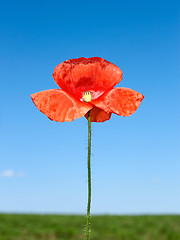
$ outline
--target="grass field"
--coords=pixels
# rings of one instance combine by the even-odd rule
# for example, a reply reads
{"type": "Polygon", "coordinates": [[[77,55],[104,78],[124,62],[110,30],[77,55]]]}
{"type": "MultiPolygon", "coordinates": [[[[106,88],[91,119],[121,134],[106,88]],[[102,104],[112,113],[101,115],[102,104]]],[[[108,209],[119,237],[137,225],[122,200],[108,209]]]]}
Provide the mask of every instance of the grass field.
{"type": "MultiPolygon", "coordinates": [[[[86,218],[83,216],[57,215],[31,215],[9,214],[0,214],[0,240],[85,240],[85,228],[86,218]]],[[[91,233],[91,240],[180,240],[180,216],[176,215],[174,216],[163,216],[92,216],[91,225],[92,230],[91,233]]]]}

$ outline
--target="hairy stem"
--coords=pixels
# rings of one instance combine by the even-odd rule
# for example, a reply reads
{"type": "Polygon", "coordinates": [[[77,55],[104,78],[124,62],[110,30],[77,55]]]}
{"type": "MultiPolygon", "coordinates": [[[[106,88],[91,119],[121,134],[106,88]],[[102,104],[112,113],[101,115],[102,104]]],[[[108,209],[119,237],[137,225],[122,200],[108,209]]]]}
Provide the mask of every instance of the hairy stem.
{"type": "Polygon", "coordinates": [[[89,231],[90,226],[89,228],[90,222],[90,215],[91,199],[91,165],[90,161],[91,157],[91,121],[90,110],[88,113],[88,197],[87,214],[87,218],[86,235],[86,240],[89,240],[89,232],[90,230],[89,231]]]}

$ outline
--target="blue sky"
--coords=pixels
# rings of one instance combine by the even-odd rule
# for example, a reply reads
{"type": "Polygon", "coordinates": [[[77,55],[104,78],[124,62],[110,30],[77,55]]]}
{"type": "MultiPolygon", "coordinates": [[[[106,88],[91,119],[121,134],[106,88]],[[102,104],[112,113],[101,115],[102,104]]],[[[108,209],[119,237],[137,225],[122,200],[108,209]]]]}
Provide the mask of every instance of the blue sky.
{"type": "Polygon", "coordinates": [[[1,92],[0,96],[1,118],[1,128],[0,193],[0,212],[86,213],[87,194],[87,120],[82,118],[70,123],[59,123],[53,122],[36,109],[30,98],[31,94],[43,90],[57,88],[52,76],[55,66],[65,60],[72,58],[98,56],[112,62],[121,68],[124,73],[119,87],[128,87],[140,92],[145,96],[141,106],[133,116],[124,118],[113,114],[110,121],[92,124],[92,213],[126,214],[159,213],[180,213],[180,161],[179,89],[179,48],[180,6],[177,1],[113,1],[49,1],[9,1],[1,4],[0,17],[0,64],[1,92]]]}

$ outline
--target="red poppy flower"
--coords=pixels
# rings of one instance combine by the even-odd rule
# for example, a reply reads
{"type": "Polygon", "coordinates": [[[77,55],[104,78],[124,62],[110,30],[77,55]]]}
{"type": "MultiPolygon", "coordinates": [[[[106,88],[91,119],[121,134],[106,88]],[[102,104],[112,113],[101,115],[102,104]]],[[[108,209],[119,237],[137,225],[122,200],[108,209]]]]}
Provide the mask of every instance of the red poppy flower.
{"type": "Polygon", "coordinates": [[[37,108],[52,120],[60,122],[69,121],[85,116],[87,119],[87,112],[91,109],[91,122],[103,122],[110,119],[112,112],[121,116],[129,116],[136,111],[144,97],[142,94],[128,88],[115,88],[113,87],[122,80],[122,72],[120,68],[110,62],[98,57],[86,58],[81,58],[68,60],[56,66],[53,75],[54,80],[61,89],[54,89],[42,91],[31,95],[33,101],[37,108]]]}

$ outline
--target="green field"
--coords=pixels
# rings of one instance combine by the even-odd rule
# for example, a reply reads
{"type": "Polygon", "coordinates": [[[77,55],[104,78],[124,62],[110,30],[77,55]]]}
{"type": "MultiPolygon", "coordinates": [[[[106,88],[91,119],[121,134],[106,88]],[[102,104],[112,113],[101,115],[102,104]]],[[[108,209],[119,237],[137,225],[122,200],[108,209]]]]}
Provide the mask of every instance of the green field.
{"type": "MultiPolygon", "coordinates": [[[[91,240],[180,240],[180,216],[176,215],[152,216],[107,216],[92,216],[91,221],[91,240]]],[[[0,240],[85,240],[85,227],[86,219],[84,216],[56,215],[38,215],[4,214],[0,214],[0,240]]]]}

